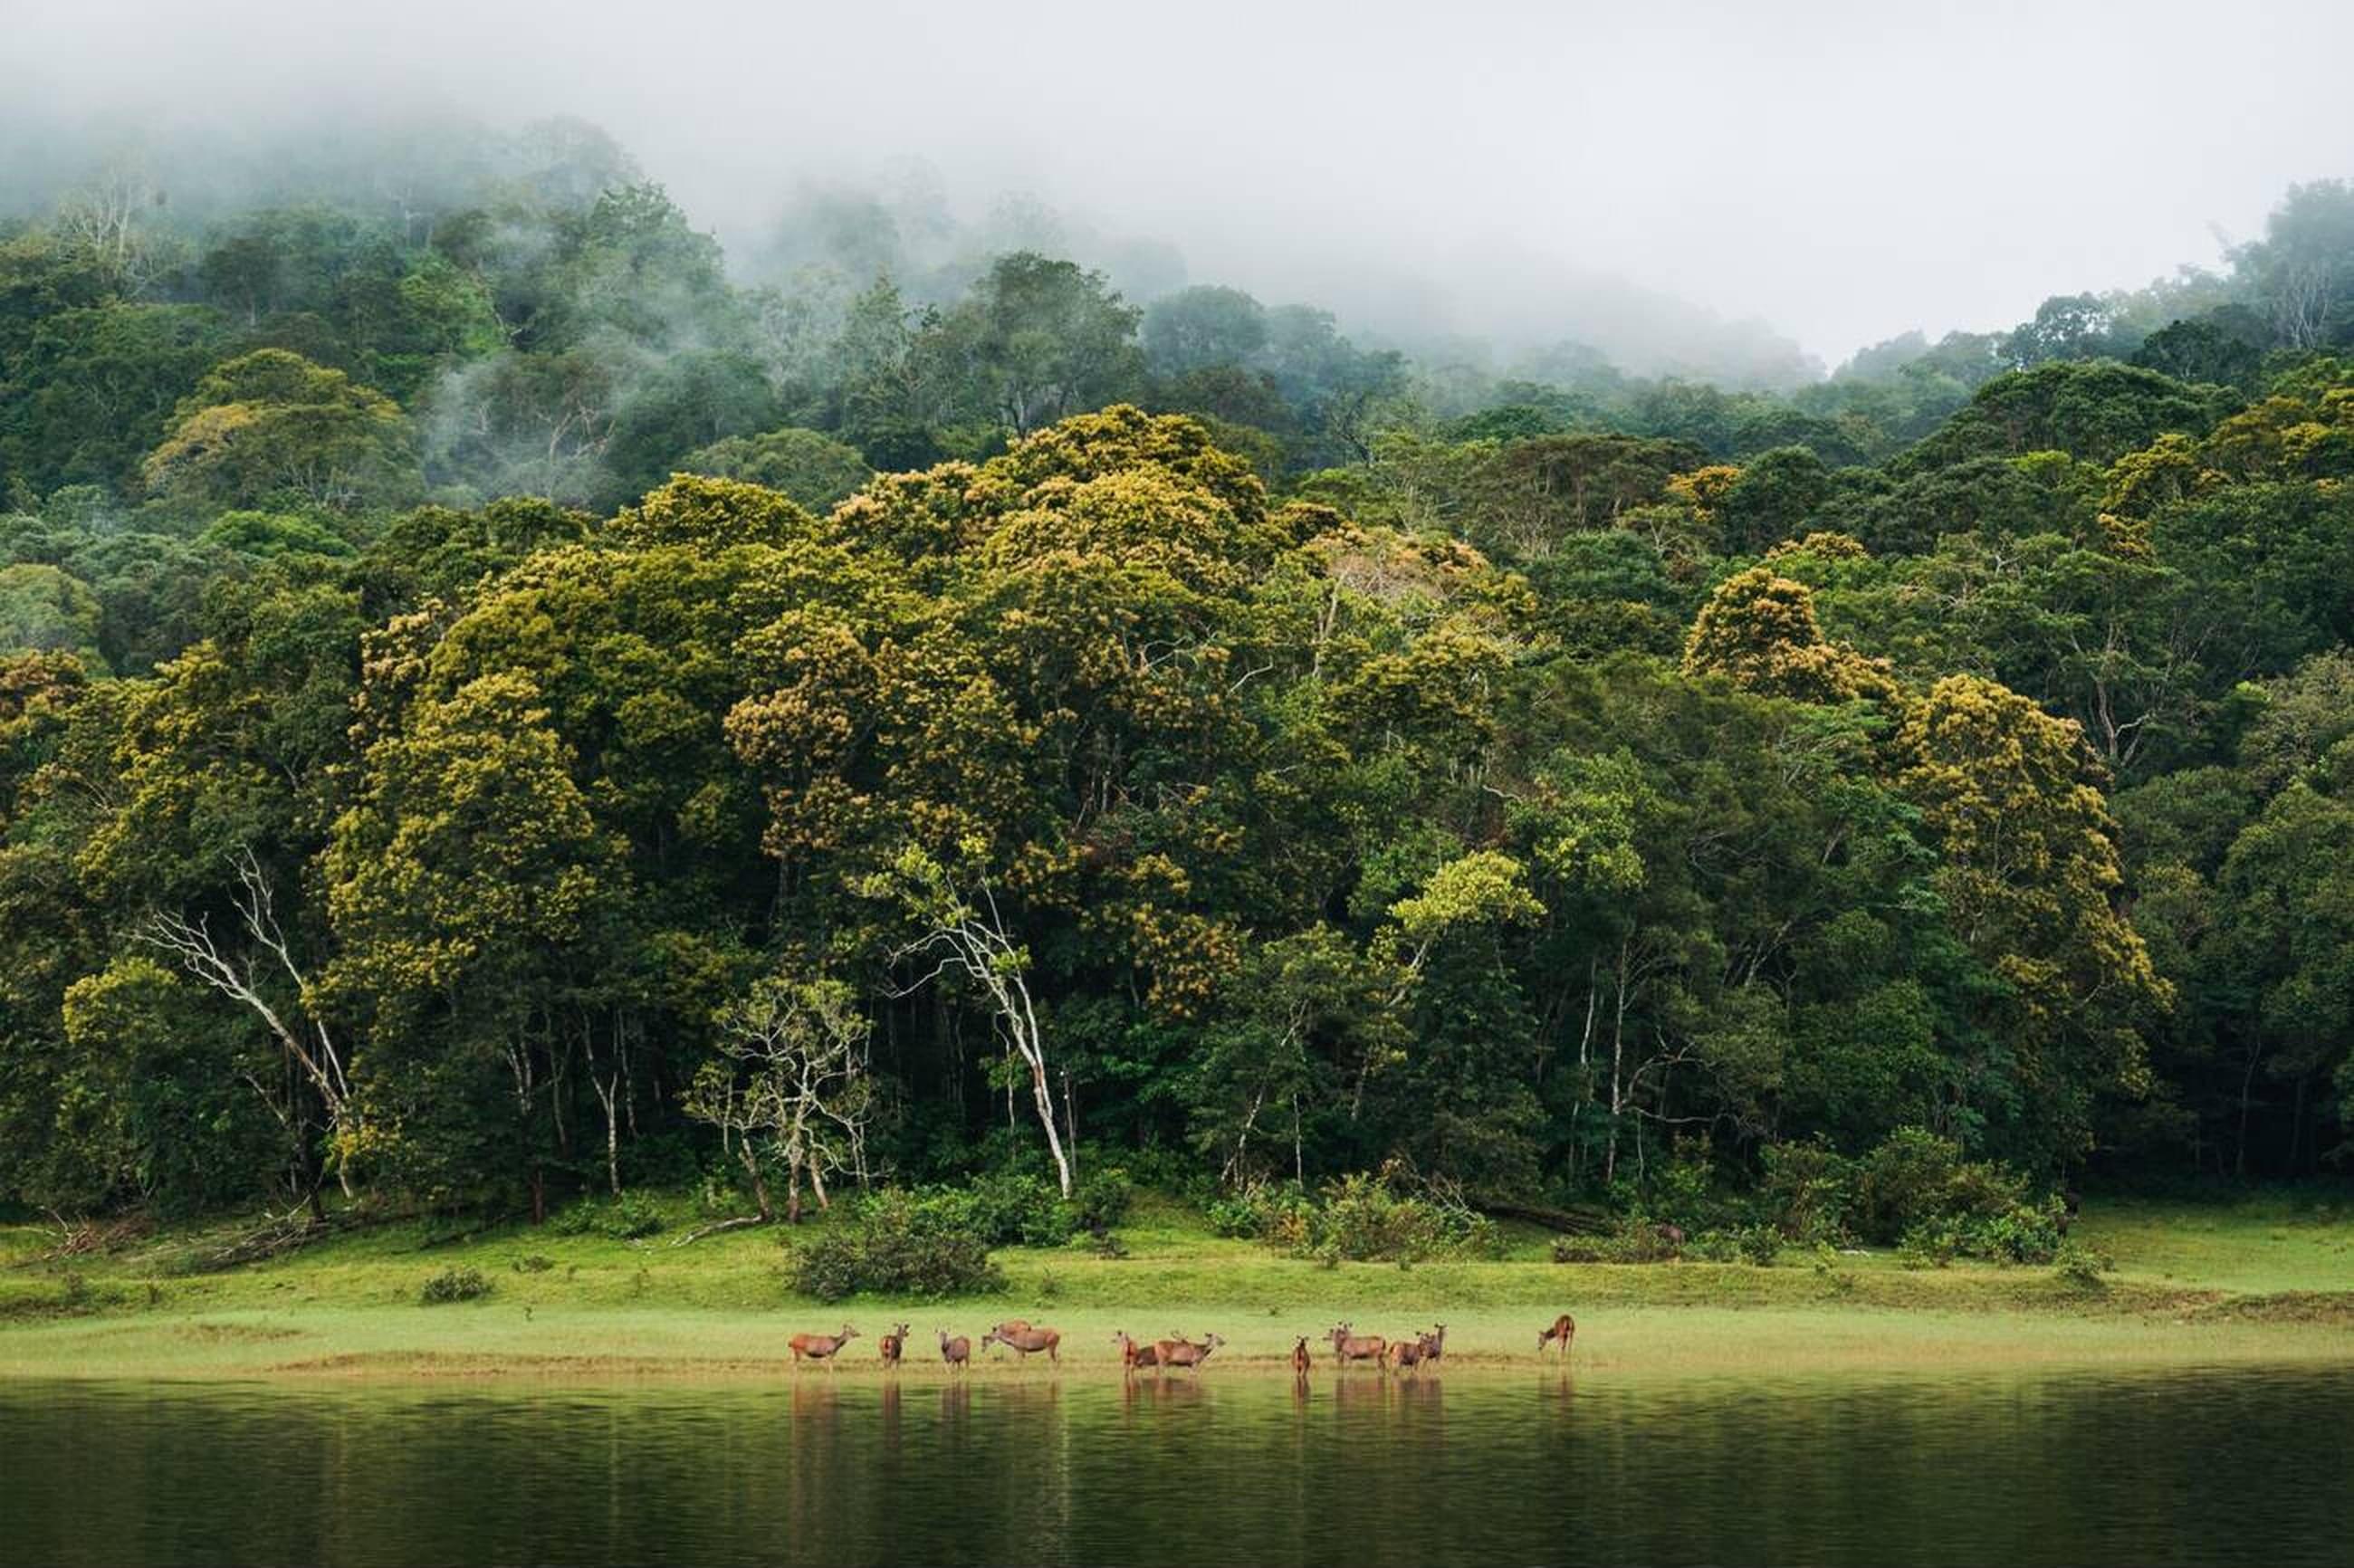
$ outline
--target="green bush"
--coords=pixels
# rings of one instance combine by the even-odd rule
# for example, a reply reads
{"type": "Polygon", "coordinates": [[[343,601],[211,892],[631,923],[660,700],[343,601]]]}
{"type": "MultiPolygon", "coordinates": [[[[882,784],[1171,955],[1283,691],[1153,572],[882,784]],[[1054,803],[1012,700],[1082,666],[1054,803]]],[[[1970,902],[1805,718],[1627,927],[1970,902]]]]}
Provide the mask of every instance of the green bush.
{"type": "Polygon", "coordinates": [[[1306,1234],[1315,1203],[1298,1184],[1254,1181],[1241,1191],[1212,1199],[1205,1211],[1213,1230],[1221,1236],[1280,1243],[1286,1235],[1306,1234]]]}
{"type": "Polygon", "coordinates": [[[1740,1228],[1732,1234],[1737,1254],[1743,1261],[1758,1267],[1772,1267],[1778,1262],[1784,1241],[1782,1234],[1772,1224],[1757,1224],[1740,1228]]]}
{"type": "Polygon", "coordinates": [[[425,1305],[449,1304],[477,1299],[491,1293],[493,1286],[479,1269],[451,1267],[434,1275],[426,1281],[421,1293],[421,1302],[425,1305]]]}
{"type": "Polygon", "coordinates": [[[565,1235],[596,1234],[615,1239],[638,1239],[660,1233],[666,1224],[652,1199],[644,1193],[630,1192],[604,1202],[584,1201],[559,1213],[547,1225],[553,1233],[565,1235]]]}
{"type": "Polygon", "coordinates": [[[2008,1264],[2038,1265],[2052,1262],[2062,1249],[2063,1207],[2055,1197],[2039,1207],[2020,1202],[1999,1213],[1978,1218],[1965,1225],[1969,1255],[2008,1264]]]}
{"type": "Polygon", "coordinates": [[[1492,1255],[1501,1249],[1494,1224],[1460,1202],[1438,1197],[1399,1195],[1382,1177],[1358,1173],[1327,1183],[1319,1202],[1289,1210],[1278,1224],[1278,1240],[1297,1255],[1339,1261],[1389,1261],[1405,1264],[1434,1256],[1492,1255]]]}
{"type": "Polygon", "coordinates": [[[1017,1171],[998,1171],[979,1176],[964,1188],[937,1190],[935,1195],[963,1206],[964,1222],[989,1245],[1058,1246],[1067,1242],[1076,1224],[1069,1205],[1064,1203],[1055,1184],[1043,1177],[1017,1171]]]}
{"type": "Polygon", "coordinates": [[[1210,1226],[1219,1235],[1259,1240],[1281,1251],[1334,1265],[1343,1261],[1387,1261],[1406,1264],[1434,1256],[1493,1255],[1500,1250],[1500,1238],[1492,1222],[1460,1202],[1441,1196],[1412,1196],[1395,1192],[1386,1177],[1360,1173],[1333,1180],[1314,1198],[1292,1183],[1255,1182],[1240,1192],[1213,1199],[1205,1208],[1210,1226]]]}
{"type": "Polygon", "coordinates": [[[1125,1218],[1133,1202],[1135,1187],[1125,1169],[1114,1165],[1090,1169],[1076,1181],[1070,1208],[1076,1227],[1100,1235],[1125,1218]]]}
{"type": "MultiPolygon", "coordinates": [[[[1687,1244],[1680,1229],[1638,1213],[1623,1217],[1614,1230],[1603,1234],[1560,1237],[1553,1244],[1552,1257],[1558,1263],[1646,1264],[1673,1261],[1684,1255],[1687,1244]]],[[[1717,1233],[1691,1245],[1692,1253],[1705,1260],[1732,1261],[1738,1252],[1731,1236],[1717,1233]]]]}
{"type": "Polygon", "coordinates": [[[1949,1219],[1918,1221],[1905,1230],[1898,1244],[1897,1255],[1901,1266],[1910,1269],[1946,1267],[1962,1251],[1962,1238],[1959,1227],[1949,1219]]]}
{"type": "Polygon", "coordinates": [[[954,1202],[892,1189],[874,1194],[806,1239],[787,1236],[792,1286],[800,1293],[828,1301],[860,1292],[934,1298],[995,1291],[1003,1287],[1002,1273],[990,1257],[988,1243],[967,1224],[954,1202]]]}
{"type": "Polygon", "coordinates": [[[1900,1260],[1906,1267],[1946,1266],[1958,1256],[2008,1265],[2041,1264],[2052,1261],[2061,1248],[2060,1204],[2054,1199],[2040,1208],[2020,1203],[1993,1214],[1951,1214],[1919,1220],[1906,1229],[1898,1247],[1900,1260]]]}
{"type": "Polygon", "coordinates": [[[1898,1242],[1916,1224],[1941,1221],[1998,1217],[2028,1205],[2025,1178],[1996,1162],[1964,1160],[1959,1144],[1919,1128],[1897,1128],[1856,1164],[1849,1222],[1858,1234],[1875,1243],[1898,1242]]]}
{"type": "Polygon", "coordinates": [[[1854,1163],[1821,1141],[1769,1145],[1761,1153],[1762,1171],[1755,1195],[1758,1211],[1787,1237],[1808,1248],[1821,1243],[1835,1247],[1848,1237],[1848,1213],[1855,1175],[1854,1163]]]}
{"type": "Polygon", "coordinates": [[[2103,1276],[2115,1267],[2115,1260],[2105,1253],[2071,1242],[2063,1242],[2056,1248],[2053,1262],[2055,1278],[2073,1289],[2091,1292],[2106,1290],[2106,1283],[2103,1276]]]}

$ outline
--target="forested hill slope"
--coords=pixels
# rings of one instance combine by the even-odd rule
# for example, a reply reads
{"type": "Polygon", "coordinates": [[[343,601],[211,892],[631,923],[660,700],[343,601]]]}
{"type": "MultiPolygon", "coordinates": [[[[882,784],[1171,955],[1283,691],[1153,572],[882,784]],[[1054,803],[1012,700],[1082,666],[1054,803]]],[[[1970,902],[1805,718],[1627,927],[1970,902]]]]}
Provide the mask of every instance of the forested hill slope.
{"type": "Polygon", "coordinates": [[[812,1175],[1128,1165],[1233,1181],[1382,1169],[1549,1202],[1694,1180],[1800,1187],[1843,1155],[1939,1145],[2049,1180],[2083,1169],[2305,1173],[2343,1160],[2354,1112],[2354,264],[2287,298],[2316,186],[2171,323],[2137,295],[1780,397],[1620,378],[1493,385],[1466,409],[1435,406],[1426,367],[1353,345],[1320,313],[1193,289],[1140,310],[1072,262],[1008,254],[947,305],[913,310],[886,278],[811,328],[803,297],[745,287],[658,191],[626,185],[382,222],[324,207],[235,215],[196,237],[147,228],[135,208],[72,209],[0,245],[0,1198],[47,1207],[198,1209],[340,1184],[429,1203],[514,1203],[707,1174],[797,1196],[812,1175]]]}

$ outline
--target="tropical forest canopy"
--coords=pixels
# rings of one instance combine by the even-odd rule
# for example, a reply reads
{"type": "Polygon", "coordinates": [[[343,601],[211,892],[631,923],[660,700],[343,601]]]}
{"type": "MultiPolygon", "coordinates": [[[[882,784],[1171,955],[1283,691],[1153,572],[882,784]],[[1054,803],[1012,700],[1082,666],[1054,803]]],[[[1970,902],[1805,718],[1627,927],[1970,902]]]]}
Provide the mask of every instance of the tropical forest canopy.
{"type": "Polygon", "coordinates": [[[190,204],[121,169],[0,228],[0,1200],[54,1208],[192,1211],[345,1188],[428,1204],[507,1207],[741,1169],[748,1181],[1135,1163],[1228,1182],[1404,1169],[1479,1195],[1561,1202],[1632,1190],[1700,1150],[1735,1182],[1795,1145],[1860,1154],[1912,1128],[2028,1172],[2305,1174],[2344,1160],[2354,1113],[2354,189],[2297,186],[2227,269],[2126,294],[2058,296],[2010,332],[1895,340],[1782,391],[1631,375],[1575,343],[1502,372],[1354,341],[1330,313],[1206,283],[1129,294],[1098,269],[1034,247],[927,263],[879,206],[807,205],[760,264],[738,266],[604,139],[572,126],[412,179],[316,190],[284,205],[190,204]]]}

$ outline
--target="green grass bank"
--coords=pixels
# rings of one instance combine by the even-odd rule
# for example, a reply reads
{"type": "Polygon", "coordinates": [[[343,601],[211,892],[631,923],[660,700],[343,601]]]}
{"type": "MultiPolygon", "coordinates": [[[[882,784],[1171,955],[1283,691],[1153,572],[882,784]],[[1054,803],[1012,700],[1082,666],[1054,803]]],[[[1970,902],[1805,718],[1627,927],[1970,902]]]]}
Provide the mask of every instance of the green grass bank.
{"type": "MultiPolygon", "coordinates": [[[[2117,1261],[2096,1287],[2068,1281],[2051,1269],[1967,1265],[1910,1270],[1891,1253],[1785,1254],[1777,1264],[1553,1264],[1541,1233],[1514,1230],[1501,1260],[1324,1266],[1211,1234],[1191,1209],[1147,1196],[1119,1233],[1129,1255],[1104,1258],[1081,1248],[1003,1250],[1006,1290],[989,1297],[906,1302],[864,1297],[829,1305],[793,1296],[785,1279],[782,1228],[731,1231],[681,1245],[695,1219],[679,1204],[670,1229],[632,1242],[515,1225],[453,1238],[415,1221],[360,1228],[263,1261],[198,1273],[189,1267],[232,1233],[196,1229],[116,1237],[101,1247],[61,1255],[54,1225],[0,1227],[0,1376],[16,1378],[793,1377],[786,1338],[797,1330],[861,1330],[832,1375],[877,1375],[874,1337],[899,1320],[915,1330],[905,1376],[944,1377],[932,1349],[934,1330],[977,1336],[992,1320],[1020,1315],[1063,1330],[1063,1366],[1073,1372],[1117,1371],[1116,1330],[1149,1338],[1216,1331],[1228,1340],[1205,1375],[1278,1366],[1298,1335],[1317,1335],[1339,1319],[1385,1336],[1447,1322],[1450,1370],[1536,1365],[1536,1331],[1563,1309],[1578,1318],[1574,1370],[1600,1374],[1741,1375],[2050,1366],[2180,1365],[2354,1359],[2354,1207],[2292,1193],[2221,1202],[2094,1201],[2073,1234],[2117,1261]],[[491,1288],[472,1301],[422,1305],[427,1281],[451,1269],[478,1271],[491,1288]]],[[[975,1376],[1040,1375],[1044,1358],[979,1363],[975,1376]]]]}

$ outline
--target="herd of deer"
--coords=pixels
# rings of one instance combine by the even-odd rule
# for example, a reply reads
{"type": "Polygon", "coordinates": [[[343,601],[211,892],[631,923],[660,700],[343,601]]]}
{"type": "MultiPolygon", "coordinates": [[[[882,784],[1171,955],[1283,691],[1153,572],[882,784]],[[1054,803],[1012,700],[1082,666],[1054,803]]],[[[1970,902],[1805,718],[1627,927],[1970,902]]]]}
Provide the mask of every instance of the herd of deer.
{"type": "MultiPolygon", "coordinates": [[[[1377,1335],[1358,1336],[1345,1321],[1327,1332],[1338,1365],[1370,1361],[1378,1367],[1409,1372],[1443,1360],[1447,1325],[1393,1340],[1377,1335]]],[[[1186,1369],[1196,1372],[1224,1340],[1214,1332],[1197,1342],[1180,1337],[1140,1342],[1124,1331],[1114,1334],[1124,1371],[1186,1369]]],[[[1042,1350],[1059,1365],[1060,1331],[1016,1319],[996,1324],[980,1339],[982,1350],[995,1343],[1015,1351],[1023,1359],[1042,1350]]],[[[805,1358],[831,1363],[857,1330],[846,1324],[835,1335],[794,1334],[788,1342],[796,1366],[805,1358]]],[[[1557,1340],[1563,1360],[1568,1357],[1576,1328],[1573,1317],[1565,1311],[1539,1334],[1538,1353],[1557,1340]]],[[[954,1369],[969,1366],[975,1347],[970,1338],[937,1332],[941,1361],[954,1369]]],[[[876,1340],[883,1363],[893,1367],[901,1362],[910,1327],[902,1322],[876,1340]]],[[[1299,1336],[1290,1352],[1289,1364],[1296,1376],[1306,1377],[1311,1363],[1309,1337],[1299,1336]]]]}

